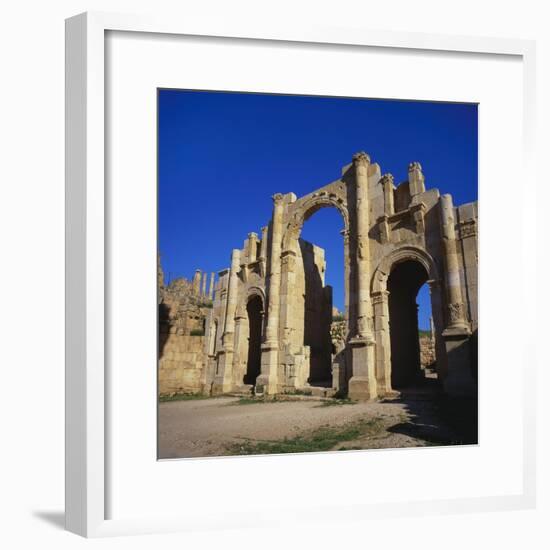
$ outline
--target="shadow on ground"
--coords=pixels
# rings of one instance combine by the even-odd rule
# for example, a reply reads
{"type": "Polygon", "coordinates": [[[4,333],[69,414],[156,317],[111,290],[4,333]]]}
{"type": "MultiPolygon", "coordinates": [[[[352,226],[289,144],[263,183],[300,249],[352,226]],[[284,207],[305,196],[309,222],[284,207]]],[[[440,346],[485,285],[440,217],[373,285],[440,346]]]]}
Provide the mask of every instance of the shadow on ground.
{"type": "Polygon", "coordinates": [[[402,390],[397,398],[383,400],[383,402],[399,403],[403,405],[408,416],[408,420],[387,428],[387,432],[401,434],[425,441],[428,445],[465,445],[478,443],[478,421],[477,398],[454,398],[447,396],[440,391],[436,380],[426,380],[420,385],[402,390]]]}
{"type": "Polygon", "coordinates": [[[47,511],[39,510],[32,513],[34,517],[43,521],[53,526],[58,529],[65,529],[65,515],[64,511],[47,511]]]}

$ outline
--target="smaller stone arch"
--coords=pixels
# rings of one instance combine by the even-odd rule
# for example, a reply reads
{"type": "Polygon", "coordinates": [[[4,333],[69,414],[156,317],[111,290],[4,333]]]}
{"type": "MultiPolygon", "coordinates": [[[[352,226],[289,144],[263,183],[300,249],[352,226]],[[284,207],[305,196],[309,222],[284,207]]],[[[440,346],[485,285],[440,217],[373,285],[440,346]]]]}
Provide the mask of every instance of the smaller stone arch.
{"type": "Polygon", "coordinates": [[[393,250],[392,252],[382,258],[374,272],[371,282],[371,294],[379,293],[386,290],[387,282],[390,273],[393,266],[399,263],[409,260],[418,261],[425,269],[428,276],[428,280],[435,282],[439,281],[439,276],[436,264],[434,260],[430,254],[422,248],[411,245],[405,245],[393,250]]]}
{"type": "Polygon", "coordinates": [[[253,286],[248,288],[246,299],[245,303],[247,303],[253,298],[257,296],[261,299],[262,303],[263,310],[265,311],[266,297],[265,290],[262,288],[257,286],[253,286]]]}

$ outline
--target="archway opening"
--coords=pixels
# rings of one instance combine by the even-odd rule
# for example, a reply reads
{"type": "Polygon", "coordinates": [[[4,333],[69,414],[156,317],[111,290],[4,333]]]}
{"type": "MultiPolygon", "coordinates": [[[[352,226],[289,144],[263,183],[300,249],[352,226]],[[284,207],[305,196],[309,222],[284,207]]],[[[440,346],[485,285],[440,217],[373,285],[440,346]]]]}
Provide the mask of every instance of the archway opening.
{"type": "Polygon", "coordinates": [[[324,205],[310,211],[303,226],[299,243],[304,273],[304,300],[303,345],[309,347],[309,376],[307,381],[311,386],[332,387],[332,365],[336,355],[341,351],[346,334],[345,311],[345,272],[343,238],[341,234],[344,227],[342,215],[337,208],[324,205]]]}
{"type": "Polygon", "coordinates": [[[424,292],[419,297],[419,291],[427,281],[428,275],[424,267],[419,262],[412,260],[406,260],[395,265],[391,270],[387,286],[389,293],[389,314],[391,349],[391,383],[393,388],[397,389],[410,387],[422,382],[426,378],[424,369],[422,369],[419,324],[419,306],[416,299],[421,297],[423,305],[422,318],[424,320],[426,303],[424,292]]]}
{"type": "Polygon", "coordinates": [[[247,311],[249,326],[249,339],[248,346],[247,367],[243,382],[246,384],[255,384],[257,376],[261,373],[261,344],[262,324],[263,308],[262,299],[258,296],[252,296],[247,303],[247,311]]]}

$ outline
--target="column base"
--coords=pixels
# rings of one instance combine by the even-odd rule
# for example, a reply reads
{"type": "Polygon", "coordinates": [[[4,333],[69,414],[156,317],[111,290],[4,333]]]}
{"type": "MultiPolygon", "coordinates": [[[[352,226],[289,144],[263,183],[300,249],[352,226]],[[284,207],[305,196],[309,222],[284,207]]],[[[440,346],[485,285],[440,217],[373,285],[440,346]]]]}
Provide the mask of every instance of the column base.
{"type": "Polygon", "coordinates": [[[350,399],[362,401],[372,400],[377,398],[378,394],[374,360],[374,342],[370,339],[357,337],[350,340],[352,364],[352,371],[353,375],[349,381],[348,386],[348,395],[350,399]]]}
{"type": "Polygon", "coordinates": [[[261,366],[261,374],[257,377],[255,385],[255,393],[259,395],[272,395],[277,393],[277,370],[279,353],[278,344],[273,344],[267,343],[262,345],[261,366]]]}
{"type": "Polygon", "coordinates": [[[442,332],[442,334],[445,344],[447,359],[447,374],[443,382],[443,386],[446,393],[452,396],[466,396],[470,397],[476,395],[476,382],[473,377],[472,360],[471,335],[470,330],[466,327],[451,327],[442,332]]]}
{"type": "Polygon", "coordinates": [[[351,400],[360,401],[368,401],[378,398],[377,392],[368,378],[360,377],[352,377],[348,384],[348,396],[351,400]]]}
{"type": "Polygon", "coordinates": [[[232,377],[232,373],[233,351],[225,350],[219,352],[218,357],[218,369],[217,367],[218,374],[215,375],[212,385],[212,395],[218,395],[230,392],[233,390],[232,377]]]}

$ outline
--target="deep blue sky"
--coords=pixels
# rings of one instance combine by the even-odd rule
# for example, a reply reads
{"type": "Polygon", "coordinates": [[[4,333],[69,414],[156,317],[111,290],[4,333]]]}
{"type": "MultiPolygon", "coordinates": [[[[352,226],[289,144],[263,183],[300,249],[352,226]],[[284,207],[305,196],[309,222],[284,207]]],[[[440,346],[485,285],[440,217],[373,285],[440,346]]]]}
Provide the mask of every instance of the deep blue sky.
{"type": "MultiPolygon", "coordinates": [[[[184,277],[191,278],[196,268],[216,272],[229,265],[231,249],[242,247],[248,232],[258,232],[269,221],[272,210],[272,194],[292,191],[300,197],[338,178],[344,165],[350,162],[354,151],[365,150],[384,172],[392,172],[396,183],[406,180],[408,163],[416,160],[422,164],[427,188],[436,187],[443,193],[452,193],[455,205],[477,200],[477,105],[466,104],[209,92],[160,90],[158,98],[159,120],[159,249],[166,278],[184,277]]],[[[305,225],[301,236],[325,249],[327,261],[326,283],[332,285],[335,305],[343,310],[343,247],[339,231],[343,226],[340,215],[333,208],[319,210],[305,225]]],[[[424,288],[419,294],[420,326],[426,328],[429,323],[429,296],[424,288]]]]}

